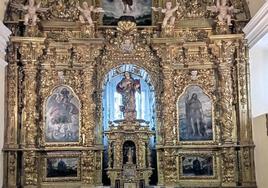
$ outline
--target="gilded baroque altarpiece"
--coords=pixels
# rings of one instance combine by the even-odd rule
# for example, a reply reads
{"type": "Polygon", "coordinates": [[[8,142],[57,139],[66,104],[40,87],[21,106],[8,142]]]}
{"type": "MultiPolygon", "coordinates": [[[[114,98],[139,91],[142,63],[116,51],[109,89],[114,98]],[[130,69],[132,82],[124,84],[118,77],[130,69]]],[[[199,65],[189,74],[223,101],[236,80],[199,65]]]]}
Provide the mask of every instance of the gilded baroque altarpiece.
{"type": "Polygon", "coordinates": [[[135,10],[142,1],[122,1],[123,12],[116,25],[105,25],[103,20],[114,21],[112,16],[104,19],[104,15],[116,15],[107,13],[105,9],[114,10],[109,4],[115,1],[88,0],[92,12],[82,12],[88,7],[80,0],[40,0],[31,6],[37,10],[33,13],[29,11],[30,1],[10,0],[4,23],[13,31],[7,51],[8,64],[6,82],[6,117],[4,154],[5,158],[5,187],[49,187],[53,186],[76,187],[91,187],[103,185],[103,174],[108,175],[112,188],[132,184],[142,187],[151,183],[162,186],[189,187],[256,187],[253,154],[254,145],[252,139],[249,92],[249,71],[247,43],[241,30],[250,18],[245,1],[231,0],[226,4],[222,1],[181,0],[177,2],[173,1],[158,0],[146,1],[146,4],[156,8],[143,9],[146,19],[151,25],[138,24],[144,19],[126,12],[135,10]],[[121,76],[124,71],[120,68],[125,65],[132,65],[137,73],[142,69],[150,76],[149,81],[153,88],[155,99],[155,128],[151,129],[147,126],[141,126],[143,121],[134,119],[132,115],[119,122],[117,127],[112,121],[108,131],[103,131],[103,92],[108,72],[112,70],[121,76]],[[104,167],[104,149],[103,140],[104,134],[108,139],[108,168],[104,167]],[[154,137],[156,158],[152,159],[151,151],[148,147],[150,137],[154,137]],[[156,181],[149,180],[153,170],[155,165],[156,181]],[[167,2],[171,2],[174,11],[169,13],[167,2]],[[166,25],[162,23],[166,18],[170,19],[166,25]],[[223,10],[228,10],[227,16],[223,10]],[[139,19],[136,25],[135,19],[139,19]]]}

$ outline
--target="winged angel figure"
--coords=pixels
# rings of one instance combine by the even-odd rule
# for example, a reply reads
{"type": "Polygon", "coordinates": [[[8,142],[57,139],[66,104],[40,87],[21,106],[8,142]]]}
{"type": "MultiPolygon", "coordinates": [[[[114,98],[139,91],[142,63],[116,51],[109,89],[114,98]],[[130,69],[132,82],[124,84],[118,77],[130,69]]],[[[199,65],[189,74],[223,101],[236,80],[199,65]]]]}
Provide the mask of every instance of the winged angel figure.
{"type": "Polygon", "coordinates": [[[227,25],[232,25],[231,20],[231,18],[233,14],[234,13],[240,10],[236,9],[235,10],[233,6],[229,6],[227,5],[227,1],[225,0],[217,0],[216,5],[217,6],[209,6],[208,5],[207,10],[209,10],[213,12],[217,12],[218,13],[218,17],[217,15],[219,21],[222,22],[226,21],[227,25]]]}
{"type": "Polygon", "coordinates": [[[27,5],[18,4],[12,3],[11,6],[19,10],[26,11],[27,11],[27,14],[25,14],[24,19],[24,25],[26,25],[35,26],[37,23],[37,13],[40,12],[45,12],[50,8],[40,8],[41,2],[39,2],[36,6],[34,0],[29,0],[29,4],[27,5]]]}
{"type": "Polygon", "coordinates": [[[88,25],[94,26],[93,21],[91,16],[92,12],[96,13],[100,12],[104,12],[104,10],[103,9],[99,7],[89,6],[87,2],[83,2],[82,7],[82,9],[79,5],[79,3],[77,3],[77,7],[80,12],[82,13],[79,17],[80,22],[82,23],[86,23],[86,21],[90,24],[88,25]]]}
{"type": "Polygon", "coordinates": [[[166,7],[164,8],[160,7],[156,8],[158,7],[152,7],[153,11],[159,11],[165,14],[165,16],[163,20],[162,27],[163,28],[165,28],[168,24],[169,21],[169,25],[174,25],[176,17],[172,14],[178,10],[180,4],[176,1],[176,5],[173,9],[172,7],[172,3],[171,1],[167,1],[166,3],[166,7]]]}

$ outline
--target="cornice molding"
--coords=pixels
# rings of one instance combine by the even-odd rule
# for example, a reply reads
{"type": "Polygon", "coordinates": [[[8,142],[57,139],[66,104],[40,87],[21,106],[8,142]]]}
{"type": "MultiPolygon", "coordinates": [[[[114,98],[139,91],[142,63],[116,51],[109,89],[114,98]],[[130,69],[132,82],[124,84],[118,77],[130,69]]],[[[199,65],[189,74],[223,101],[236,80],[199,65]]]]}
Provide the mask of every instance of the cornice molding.
{"type": "Polygon", "coordinates": [[[248,40],[249,47],[252,48],[267,32],[268,34],[268,2],[267,0],[264,4],[250,21],[245,27],[243,30],[244,31],[246,35],[246,39],[248,40]]]}
{"type": "Polygon", "coordinates": [[[9,40],[9,36],[11,35],[11,31],[4,25],[2,21],[0,21],[0,65],[1,67],[5,67],[7,64],[7,62],[5,60],[6,49],[8,40],[9,40]]]}

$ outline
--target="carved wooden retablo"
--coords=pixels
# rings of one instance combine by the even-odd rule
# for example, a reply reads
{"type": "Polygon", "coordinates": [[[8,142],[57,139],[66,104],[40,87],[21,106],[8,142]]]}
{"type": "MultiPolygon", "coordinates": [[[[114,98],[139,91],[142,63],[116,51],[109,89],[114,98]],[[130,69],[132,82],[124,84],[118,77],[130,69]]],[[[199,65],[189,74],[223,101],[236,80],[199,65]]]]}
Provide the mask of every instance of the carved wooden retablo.
{"type": "Polygon", "coordinates": [[[176,187],[256,187],[253,156],[254,146],[252,138],[249,96],[249,77],[248,48],[242,30],[250,18],[245,0],[216,1],[186,0],[171,1],[165,0],[96,0],[92,1],[64,0],[38,0],[34,1],[10,0],[5,17],[5,24],[12,32],[6,58],[8,62],[6,83],[7,93],[4,157],[5,163],[5,188],[22,187],[95,187],[103,185],[114,187],[132,186],[141,187],[152,185],[176,187]]]}

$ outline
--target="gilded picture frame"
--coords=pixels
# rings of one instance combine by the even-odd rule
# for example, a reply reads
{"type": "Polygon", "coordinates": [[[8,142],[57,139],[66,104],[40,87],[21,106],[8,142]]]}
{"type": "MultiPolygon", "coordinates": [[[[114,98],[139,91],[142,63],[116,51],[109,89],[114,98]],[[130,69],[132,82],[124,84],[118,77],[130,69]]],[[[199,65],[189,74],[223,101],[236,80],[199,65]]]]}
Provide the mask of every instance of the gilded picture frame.
{"type": "MultiPolygon", "coordinates": [[[[177,104],[176,102],[177,110],[177,119],[178,139],[180,143],[185,144],[202,144],[200,145],[214,144],[216,143],[217,133],[216,127],[215,124],[215,113],[214,109],[215,103],[212,96],[206,92],[206,90],[201,86],[203,85],[195,84],[188,84],[184,89],[182,93],[177,99],[177,104]],[[199,102],[198,97],[200,97],[200,93],[202,93],[204,99],[206,103],[210,103],[210,107],[205,109],[202,100],[201,101],[202,111],[209,111],[205,114],[202,114],[203,119],[206,118],[206,123],[203,130],[204,130],[204,134],[202,132],[202,135],[192,139],[182,139],[182,135],[187,133],[184,133],[182,129],[187,129],[185,128],[189,127],[193,129],[193,127],[189,125],[183,125],[183,121],[186,122],[186,110],[186,106],[185,101],[187,93],[191,95],[189,95],[190,101],[193,96],[195,92],[196,91],[188,91],[192,89],[190,88],[195,88],[192,90],[196,90],[197,87],[199,91],[198,92],[197,99],[199,102]],[[180,104],[184,102],[184,106],[180,104]],[[181,113],[183,110],[183,116],[181,113]],[[204,135],[205,135],[210,135],[205,137],[204,135]]],[[[198,129],[196,123],[194,128],[195,128],[197,133],[198,129]]]]}
{"type": "Polygon", "coordinates": [[[179,179],[184,180],[212,180],[218,180],[218,158],[216,152],[210,152],[202,151],[198,152],[196,151],[194,152],[190,152],[180,153],[179,156],[179,179]]]}
{"type": "Polygon", "coordinates": [[[43,105],[43,119],[42,142],[43,146],[56,146],[54,147],[63,146],[79,146],[82,144],[81,131],[81,103],[79,97],[77,96],[72,88],[66,85],[58,85],[53,88],[50,93],[46,98],[43,105]],[[53,104],[58,100],[55,98],[60,98],[60,100],[64,100],[65,97],[57,96],[64,91],[62,90],[66,91],[64,95],[70,95],[66,103],[61,101],[57,104],[53,104]],[[51,124],[49,119],[55,122],[55,127],[51,132],[51,124]],[[48,108],[48,104],[52,98],[54,98],[51,107],[48,108]],[[56,114],[57,118],[51,117],[47,114],[56,114]],[[57,134],[58,138],[52,136],[50,137],[47,135],[54,135],[57,134]],[[63,111],[58,109],[62,109],[63,107],[64,109],[63,111]],[[67,112],[65,114],[64,110],[67,112]],[[52,108],[55,106],[55,109],[52,108]],[[67,115],[71,114],[70,116],[67,115]],[[67,113],[68,110],[68,114],[67,113]]]}
{"type": "MultiPolygon", "coordinates": [[[[154,12],[152,9],[151,12],[151,23],[147,25],[140,25],[138,22],[137,25],[140,26],[144,27],[149,26],[153,26],[159,22],[159,18],[162,17],[162,13],[160,12],[154,12]]],[[[116,24],[105,24],[104,17],[105,17],[105,13],[101,13],[99,17],[99,20],[100,26],[105,27],[116,27],[116,24]]],[[[164,3],[158,0],[148,0],[151,2],[151,6],[147,8],[156,7],[163,7],[165,6],[164,3]]],[[[107,11],[105,7],[105,2],[103,1],[113,1],[111,0],[95,0],[95,3],[92,3],[96,6],[98,6],[104,9],[104,11],[107,11]]],[[[120,1],[118,0],[114,0],[115,2],[120,1]]],[[[122,16],[124,16],[123,14],[122,16]]],[[[118,17],[120,17],[119,15],[118,17]]]]}
{"type": "Polygon", "coordinates": [[[81,162],[80,153],[78,152],[69,152],[71,153],[65,152],[61,153],[59,152],[55,153],[53,152],[43,156],[43,182],[51,182],[80,181],[81,179],[81,162]]]}

